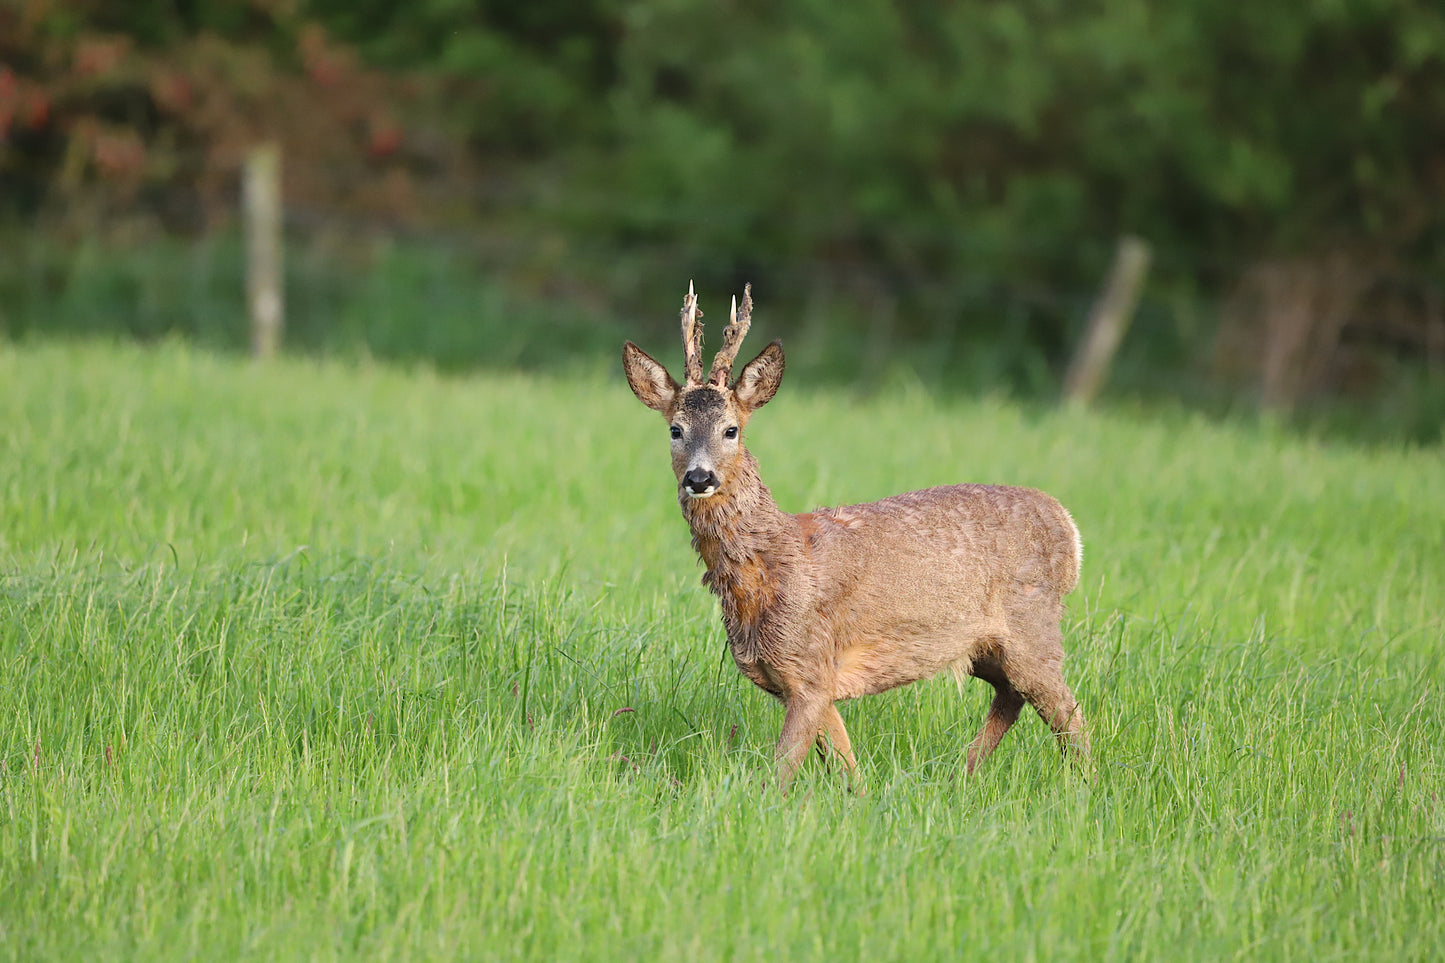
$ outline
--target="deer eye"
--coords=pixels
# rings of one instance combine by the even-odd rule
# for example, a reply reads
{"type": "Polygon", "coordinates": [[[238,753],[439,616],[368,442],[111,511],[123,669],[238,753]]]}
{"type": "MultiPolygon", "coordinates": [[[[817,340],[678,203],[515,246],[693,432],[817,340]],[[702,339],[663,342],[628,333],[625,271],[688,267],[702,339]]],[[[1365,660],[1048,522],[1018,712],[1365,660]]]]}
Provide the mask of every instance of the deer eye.
{"type": "Polygon", "coordinates": [[[738,426],[729,426],[724,432],[725,438],[730,439],[736,438],[738,434],[738,426]]]}
{"type": "Polygon", "coordinates": [[[672,425],[670,428],[670,435],[673,440],[677,440],[682,438],[683,432],[680,426],[676,425],[672,425]]]}

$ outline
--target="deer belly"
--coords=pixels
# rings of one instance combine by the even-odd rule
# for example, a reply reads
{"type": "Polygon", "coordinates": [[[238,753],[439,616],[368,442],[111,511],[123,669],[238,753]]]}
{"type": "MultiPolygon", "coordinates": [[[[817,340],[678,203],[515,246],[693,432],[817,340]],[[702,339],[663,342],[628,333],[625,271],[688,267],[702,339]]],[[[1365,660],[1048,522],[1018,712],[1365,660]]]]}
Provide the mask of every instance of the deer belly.
{"type": "Polygon", "coordinates": [[[834,699],[847,699],[873,694],[934,676],[946,668],[963,675],[970,675],[974,656],[988,639],[1002,635],[1003,627],[990,621],[952,625],[948,630],[849,637],[836,649],[834,699]]]}

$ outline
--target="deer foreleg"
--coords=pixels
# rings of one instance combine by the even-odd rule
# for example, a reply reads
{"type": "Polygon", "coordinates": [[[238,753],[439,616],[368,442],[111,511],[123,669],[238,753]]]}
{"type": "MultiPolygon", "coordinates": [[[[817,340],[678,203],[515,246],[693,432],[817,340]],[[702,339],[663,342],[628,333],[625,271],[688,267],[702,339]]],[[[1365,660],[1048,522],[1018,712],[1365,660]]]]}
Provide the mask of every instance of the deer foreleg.
{"type": "Polygon", "coordinates": [[[827,762],[830,754],[835,755],[841,760],[847,775],[850,790],[862,795],[864,791],[858,776],[856,760],[851,749],[850,740],[842,719],[835,705],[830,704],[824,711],[821,718],[822,729],[816,739],[816,746],[820,756],[827,762]]]}
{"type": "Polygon", "coordinates": [[[775,751],[775,765],[780,790],[786,795],[789,786],[805,758],[809,749],[825,733],[824,720],[825,712],[832,710],[831,703],[824,699],[792,693],[787,699],[783,727],[775,751]]]}

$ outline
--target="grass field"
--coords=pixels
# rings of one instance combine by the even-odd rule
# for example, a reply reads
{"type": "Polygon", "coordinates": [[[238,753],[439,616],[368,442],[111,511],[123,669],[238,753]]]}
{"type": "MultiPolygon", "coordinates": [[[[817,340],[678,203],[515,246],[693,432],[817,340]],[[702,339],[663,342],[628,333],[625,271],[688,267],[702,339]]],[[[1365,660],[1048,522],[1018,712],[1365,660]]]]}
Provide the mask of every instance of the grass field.
{"type": "Polygon", "coordinates": [[[843,707],[869,791],[855,798],[813,758],[786,800],[771,790],[770,755],[781,711],[735,672],[676,507],[662,421],[634,401],[620,376],[443,378],[425,371],[287,360],[265,368],[184,348],[0,343],[0,956],[7,959],[584,959],[1428,960],[1445,956],[1445,453],[1440,448],[1368,450],[1176,415],[1158,420],[936,400],[905,388],[866,402],[788,384],[752,424],[749,441],[780,504],[795,511],[963,479],[1046,487],[1072,509],[1087,542],[1084,576],[1069,606],[1066,673],[1093,723],[1098,773],[1092,782],[1062,764],[1038,718],[1022,718],[977,780],[960,779],[962,751],[984,715],[987,686],[942,678],[843,707]]]}

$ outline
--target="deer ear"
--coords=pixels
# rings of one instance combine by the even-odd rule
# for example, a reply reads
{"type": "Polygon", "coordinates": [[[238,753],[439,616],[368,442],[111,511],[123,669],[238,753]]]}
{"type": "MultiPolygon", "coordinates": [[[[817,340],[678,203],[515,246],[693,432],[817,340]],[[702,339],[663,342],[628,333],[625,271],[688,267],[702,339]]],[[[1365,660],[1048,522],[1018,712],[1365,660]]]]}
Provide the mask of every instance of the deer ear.
{"type": "Polygon", "coordinates": [[[663,366],[630,341],[625,343],[623,350],[624,369],[629,385],[634,393],[647,407],[665,414],[670,410],[680,388],[663,366]]]}
{"type": "Polygon", "coordinates": [[[773,398],[780,385],[785,365],[785,357],[780,341],[775,340],[743,368],[732,388],[735,397],[739,404],[750,410],[761,407],[773,398]]]}

